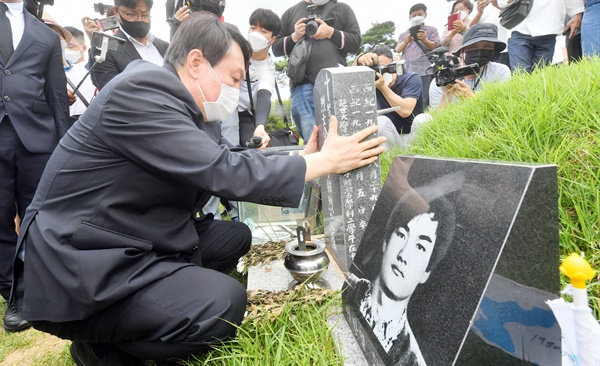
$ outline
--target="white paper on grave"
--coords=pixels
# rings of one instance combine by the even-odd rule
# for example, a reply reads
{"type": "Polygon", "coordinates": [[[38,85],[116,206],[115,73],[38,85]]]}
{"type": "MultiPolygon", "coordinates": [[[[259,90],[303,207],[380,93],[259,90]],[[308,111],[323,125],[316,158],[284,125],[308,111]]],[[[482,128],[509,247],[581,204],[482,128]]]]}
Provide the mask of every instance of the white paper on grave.
{"type": "Polygon", "coordinates": [[[577,306],[572,303],[567,303],[563,298],[547,302],[549,306],[552,310],[561,328],[562,336],[563,354],[562,361],[564,366],[595,366],[600,365],[600,325],[593,315],[591,309],[587,306],[587,295],[586,290],[580,290],[569,287],[562,292],[570,293],[575,297],[585,296],[584,306],[577,306]]]}
{"type": "Polygon", "coordinates": [[[487,289],[475,315],[471,329],[477,335],[486,343],[496,347],[517,358],[525,360],[538,365],[549,365],[559,358],[561,350],[560,327],[551,310],[546,303],[549,299],[556,299],[556,295],[533,287],[525,286],[497,274],[493,274],[487,289]]]}

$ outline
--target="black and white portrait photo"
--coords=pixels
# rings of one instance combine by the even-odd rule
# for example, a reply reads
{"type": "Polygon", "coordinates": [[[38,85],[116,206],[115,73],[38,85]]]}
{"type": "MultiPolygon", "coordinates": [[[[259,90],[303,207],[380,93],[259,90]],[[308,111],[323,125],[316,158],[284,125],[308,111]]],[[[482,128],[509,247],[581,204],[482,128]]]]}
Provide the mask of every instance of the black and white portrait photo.
{"type": "Polygon", "coordinates": [[[469,330],[471,322],[502,250],[527,182],[527,170],[516,167],[409,157],[395,157],[347,276],[343,291],[345,316],[370,365],[402,365],[429,366],[453,364],[469,330]]]}

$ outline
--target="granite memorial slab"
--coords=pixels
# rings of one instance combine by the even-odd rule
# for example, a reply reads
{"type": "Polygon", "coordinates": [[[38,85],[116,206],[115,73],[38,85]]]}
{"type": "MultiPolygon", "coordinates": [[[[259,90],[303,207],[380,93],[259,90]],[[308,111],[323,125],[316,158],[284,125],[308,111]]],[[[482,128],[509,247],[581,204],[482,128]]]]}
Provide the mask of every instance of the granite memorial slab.
{"type": "Polygon", "coordinates": [[[351,266],[343,291],[344,314],[370,365],[557,365],[561,365],[560,328],[544,302],[558,297],[560,289],[559,273],[558,202],[556,165],[519,164],[410,156],[395,157],[351,266]]]}
{"type": "MultiPolygon", "coordinates": [[[[332,174],[320,179],[325,239],[327,245],[342,271],[346,272],[357,249],[381,189],[379,160],[372,164],[341,175],[332,174]]],[[[373,70],[366,67],[341,67],[322,69],[316,79],[314,89],[314,104],[317,123],[319,130],[319,146],[321,146],[328,134],[330,118],[333,114],[338,119],[338,134],[348,136],[377,123],[377,110],[374,81],[375,77],[373,70]]],[[[375,138],[374,134],[366,139],[375,138]]]]}

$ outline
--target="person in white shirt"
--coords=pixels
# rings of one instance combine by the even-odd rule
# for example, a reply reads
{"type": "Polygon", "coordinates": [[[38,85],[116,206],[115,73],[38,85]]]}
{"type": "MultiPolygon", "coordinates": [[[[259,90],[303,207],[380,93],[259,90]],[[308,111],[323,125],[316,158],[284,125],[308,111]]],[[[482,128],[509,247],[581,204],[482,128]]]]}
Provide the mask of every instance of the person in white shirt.
{"type": "MultiPolygon", "coordinates": [[[[498,29],[498,39],[506,44],[510,35],[510,31],[500,24],[499,18],[500,10],[498,4],[498,0],[479,0],[477,3],[475,14],[470,23],[470,26],[480,23],[488,23],[495,24],[498,29]]],[[[510,67],[508,52],[506,49],[494,56],[492,60],[494,62],[503,64],[510,67]]]]}
{"type": "Polygon", "coordinates": [[[66,52],[68,45],[73,39],[72,34],[65,28],[59,25],[51,16],[44,14],[44,23],[59,35],[62,50],[63,62],[63,66],[67,80],[67,87],[70,104],[69,109],[71,119],[69,123],[73,124],[77,119],[86,109],[94,95],[96,88],[91,81],[89,77],[83,79],[87,74],[87,69],[83,66],[76,64],[66,58],[66,52]],[[82,80],[84,80],[74,95],[73,91],[82,80]]]}
{"type": "MultiPolygon", "coordinates": [[[[508,50],[511,70],[520,69],[530,72],[537,66],[546,66],[552,63],[556,41],[556,35],[568,32],[567,36],[572,39],[580,27],[584,6],[583,0],[535,0],[527,17],[519,24],[512,29],[512,33],[508,43],[508,50]],[[572,17],[565,27],[564,22],[567,15],[572,17]]],[[[498,6],[502,9],[512,5],[515,0],[498,0],[498,6]]]]}
{"type": "Polygon", "coordinates": [[[72,37],[71,41],[67,44],[67,48],[64,55],[66,59],[70,61],[74,64],[79,64],[84,65],[87,61],[85,55],[87,53],[88,47],[85,42],[84,33],[80,30],[74,27],[70,26],[65,26],[64,28],[71,33],[72,37]]]}

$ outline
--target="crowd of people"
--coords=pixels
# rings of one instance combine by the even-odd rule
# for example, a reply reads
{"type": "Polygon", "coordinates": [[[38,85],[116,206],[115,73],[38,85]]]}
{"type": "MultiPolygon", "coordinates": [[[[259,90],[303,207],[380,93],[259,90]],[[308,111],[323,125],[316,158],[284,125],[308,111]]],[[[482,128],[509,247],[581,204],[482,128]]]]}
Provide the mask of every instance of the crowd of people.
{"type": "Polygon", "coordinates": [[[485,83],[505,81],[517,69],[528,71],[551,64],[557,34],[566,34],[572,45],[570,59],[600,54],[600,0],[535,0],[528,16],[510,31],[500,24],[498,14],[517,0],[456,0],[449,9],[452,21],[441,29],[427,23],[427,7],[419,2],[411,7],[394,50],[381,45],[357,56],[354,63],[380,70],[397,61],[405,73],[376,72],[377,109],[394,109],[378,117],[378,126],[347,137],[337,135],[335,117],[323,150],[317,152],[313,86],[318,73],[324,68],[346,66],[348,56],[359,53],[362,39],[357,17],[350,6],[338,0],[299,0],[280,16],[262,7],[250,14],[247,32],[224,22],[225,0],[166,1],[172,38],[168,41],[156,37],[150,28],[154,0],[116,0],[105,12],[116,20],[113,27],[86,16],[79,26],[60,24],[35,1],[0,0],[0,225],[0,293],[9,305],[4,317],[4,329],[17,332],[32,326],[73,341],[72,355],[78,365],[131,364],[144,359],[164,360],[201,352],[208,346],[232,336],[243,315],[246,300],[242,290],[224,275],[249,248],[250,233],[242,223],[213,221],[218,217],[218,199],[241,200],[280,206],[297,206],[304,182],[329,173],[341,173],[373,162],[382,150],[408,143],[429,108],[440,108],[473,96],[485,83]],[[306,145],[304,150],[291,155],[265,151],[270,139],[265,128],[276,83],[273,56],[292,56],[302,42],[309,45],[300,77],[290,84],[292,116],[306,145]],[[441,86],[432,70],[430,54],[440,47],[463,66],[476,63],[479,71],[441,86]],[[259,149],[246,149],[246,142],[258,135],[261,139],[259,149]],[[365,137],[377,131],[381,137],[362,142],[365,137]]]}

